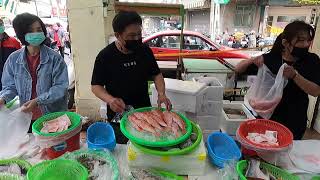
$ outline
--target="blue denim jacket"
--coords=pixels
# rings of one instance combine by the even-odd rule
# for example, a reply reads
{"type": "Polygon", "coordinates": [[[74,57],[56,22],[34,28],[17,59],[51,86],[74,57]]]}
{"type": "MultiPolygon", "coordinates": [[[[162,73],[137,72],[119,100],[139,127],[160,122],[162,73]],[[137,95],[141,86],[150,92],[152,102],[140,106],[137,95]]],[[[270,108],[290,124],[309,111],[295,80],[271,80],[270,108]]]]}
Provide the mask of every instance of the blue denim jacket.
{"type": "MultiPolygon", "coordinates": [[[[41,110],[44,114],[61,111],[66,111],[67,109],[68,93],[67,95],[68,85],[68,75],[67,68],[66,64],[61,56],[57,53],[45,45],[41,45],[40,50],[40,63],[37,69],[37,84],[36,88],[37,92],[37,102],[41,110]]],[[[6,62],[3,70],[2,81],[2,90],[0,93],[0,98],[1,98],[8,102],[18,95],[20,100],[20,105],[22,105],[31,99],[32,89],[32,79],[29,70],[26,57],[26,47],[16,51],[9,56],[6,62]]]]}

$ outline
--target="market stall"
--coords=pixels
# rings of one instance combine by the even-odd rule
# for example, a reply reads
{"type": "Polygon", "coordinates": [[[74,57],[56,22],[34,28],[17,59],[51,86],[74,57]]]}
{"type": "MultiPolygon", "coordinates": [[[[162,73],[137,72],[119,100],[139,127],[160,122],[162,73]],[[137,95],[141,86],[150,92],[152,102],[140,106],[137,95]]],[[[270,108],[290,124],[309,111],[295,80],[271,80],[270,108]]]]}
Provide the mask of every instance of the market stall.
{"type": "MultiPolygon", "coordinates": [[[[121,119],[121,132],[130,139],[128,145],[116,144],[114,132],[111,126],[104,122],[96,122],[89,127],[86,132],[81,132],[82,126],[82,116],[72,112],[59,112],[46,115],[38,119],[32,126],[33,134],[26,134],[28,124],[21,124],[21,118],[29,118],[12,109],[13,104],[5,111],[0,111],[2,132],[13,136],[0,136],[1,143],[7,145],[2,147],[0,153],[0,179],[115,179],[196,179],[200,180],[215,179],[249,179],[246,177],[253,177],[263,179],[281,179],[285,180],[306,179],[319,179],[320,167],[320,140],[293,141],[292,133],[285,127],[278,123],[272,121],[255,119],[243,103],[227,103],[222,100],[223,92],[223,86],[216,78],[199,78],[189,81],[167,79],[167,95],[172,99],[173,111],[151,107],[136,109],[130,109],[117,117],[121,119]],[[20,131],[3,131],[7,129],[14,129],[18,126],[20,131]],[[9,119],[12,124],[5,123],[2,119],[9,119]]],[[[156,96],[155,91],[152,96],[156,96]]]]}

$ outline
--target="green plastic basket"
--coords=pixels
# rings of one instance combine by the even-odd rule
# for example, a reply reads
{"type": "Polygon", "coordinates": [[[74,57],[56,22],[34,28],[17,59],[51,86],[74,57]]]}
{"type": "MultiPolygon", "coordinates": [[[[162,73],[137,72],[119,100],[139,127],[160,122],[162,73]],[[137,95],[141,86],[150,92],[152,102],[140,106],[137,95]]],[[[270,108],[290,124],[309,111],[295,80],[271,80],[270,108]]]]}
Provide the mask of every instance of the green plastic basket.
{"type": "Polygon", "coordinates": [[[120,175],[119,168],[117,162],[117,161],[109,151],[104,151],[86,150],[78,150],[76,151],[64,154],[61,158],[62,159],[76,160],[80,157],[97,157],[98,159],[102,159],[107,161],[110,165],[110,169],[111,168],[113,172],[113,176],[112,179],[114,180],[118,180],[120,175]]]}
{"type": "MultiPolygon", "coordinates": [[[[262,162],[261,161],[260,168],[261,168],[267,171],[277,178],[281,179],[282,180],[300,180],[300,178],[296,176],[291,174],[286,171],[272,165],[262,162]]],[[[239,175],[241,180],[247,180],[246,176],[245,178],[245,173],[248,165],[248,161],[246,160],[242,160],[237,163],[237,167],[236,167],[238,175],[239,175]]]]}
{"type": "Polygon", "coordinates": [[[66,134],[72,131],[81,125],[81,117],[79,114],[72,112],[56,112],[54,113],[50,113],[41,117],[34,122],[32,126],[32,131],[38,135],[45,136],[56,136],[66,134]],[[41,130],[43,128],[43,124],[44,122],[52,120],[66,114],[68,116],[71,122],[71,126],[66,130],[61,132],[49,133],[42,133],[41,130]]]}
{"type": "Polygon", "coordinates": [[[0,180],[25,180],[25,177],[18,175],[6,173],[0,173],[0,180]]]}
{"type": "Polygon", "coordinates": [[[28,162],[24,160],[18,159],[6,159],[4,160],[0,160],[0,166],[3,165],[17,164],[18,165],[23,168],[27,171],[31,168],[31,164],[28,162]]]}
{"type": "Polygon", "coordinates": [[[192,133],[193,132],[197,134],[197,138],[195,142],[190,146],[186,148],[179,150],[162,151],[157,149],[140,145],[132,142],[133,145],[141,151],[147,154],[162,156],[173,156],[182,155],[190,153],[194,151],[198,148],[203,136],[201,129],[194,123],[191,121],[190,121],[192,125],[193,129],[192,133]]]}
{"type": "Polygon", "coordinates": [[[151,172],[154,173],[154,174],[167,179],[178,180],[184,180],[184,178],[180,176],[177,176],[177,175],[170,172],[160,170],[152,169],[151,172]]]}
{"type": "Polygon", "coordinates": [[[122,118],[120,124],[120,128],[122,133],[131,141],[138,144],[150,147],[164,147],[173,146],[179,144],[183,142],[189,138],[192,132],[192,126],[190,120],[188,120],[185,116],[180,113],[176,112],[185,122],[186,124],[186,134],[174,140],[160,141],[150,142],[152,141],[147,141],[141,138],[138,138],[132,135],[128,132],[126,128],[126,124],[128,123],[128,116],[136,112],[143,112],[150,111],[157,108],[153,107],[147,107],[145,108],[136,109],[125,114],[122,118]]]}
{"type": "Polygon", "coordinates": [[[27,175],[27,179],[30,180],[87,180],[88,176],[88,172],[86,168],[76,161],[63,159],[57,159],[55,160],[45,161],[34,166],[28,171],[27,175]]]}
{"type": "MultiPolygon", "coordinates": [[[[0,160],[0,166],[13,164],[17,164],[20,167],[25,171],[25,173],[31,168],[31,164],[28,162],[24,160],[18,159],[6,159],[4,160],[0,160]]],[[[5,172],[6,173],[0,173],[0,180],[23,180],[25,179],[24,176],[19,175],[5,172]]]]}

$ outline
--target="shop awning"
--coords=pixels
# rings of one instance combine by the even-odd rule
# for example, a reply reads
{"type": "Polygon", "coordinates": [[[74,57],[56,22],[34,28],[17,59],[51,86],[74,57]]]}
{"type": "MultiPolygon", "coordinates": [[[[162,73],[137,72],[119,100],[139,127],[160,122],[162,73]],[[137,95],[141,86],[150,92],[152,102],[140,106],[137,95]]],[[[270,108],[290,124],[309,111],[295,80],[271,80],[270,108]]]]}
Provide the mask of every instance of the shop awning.
{"type": "Polygon", "coordinates": [[[206,8],[210,8],[210,1],[208,0],[195,0],[193,1],[187,1],[183,2],[185,9],[197,9],[206,8]]]}

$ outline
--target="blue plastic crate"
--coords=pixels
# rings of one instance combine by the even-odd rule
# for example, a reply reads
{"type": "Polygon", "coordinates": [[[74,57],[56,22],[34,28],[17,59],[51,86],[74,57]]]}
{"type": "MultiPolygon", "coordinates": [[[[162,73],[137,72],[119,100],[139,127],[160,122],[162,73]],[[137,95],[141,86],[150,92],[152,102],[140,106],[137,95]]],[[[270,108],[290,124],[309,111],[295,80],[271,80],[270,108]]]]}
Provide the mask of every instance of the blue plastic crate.
{"type": "Polygon", "coordinates": [[[214,132],[208,136],[207,142],[207,146],[209,157],[211,163],[221,168],[223,168],[225,164],[229,161],[236,160],[236,161],[240,159],[241,157],[241,152],[235,141],[228,135],[224,133],[218,132],[214,132]]]}
{"type": "Polygon", "coordinates": [[[95,150],[107,149],[111,151],[115,148],[116,144],[116,140],[114,131],[112,127],[109,123],[99,122],[97,122],[93,124],[87,129],[87,144],[89,149],[97,149],[95,150]]]}

